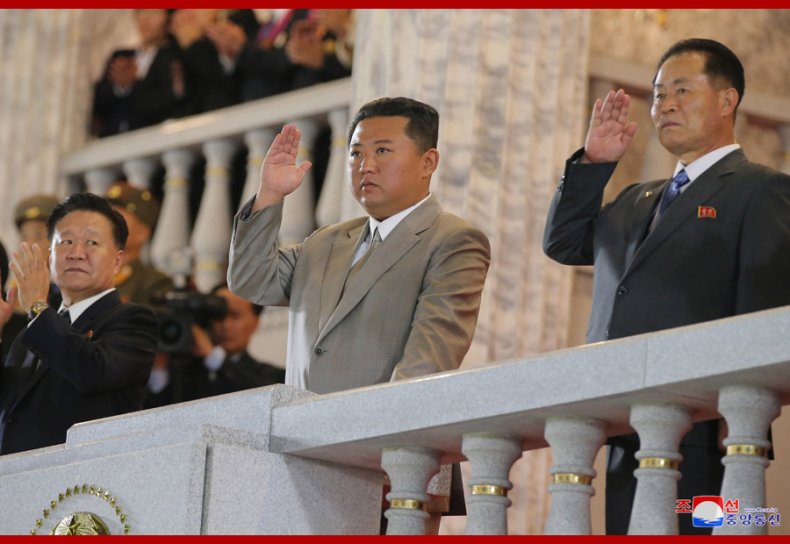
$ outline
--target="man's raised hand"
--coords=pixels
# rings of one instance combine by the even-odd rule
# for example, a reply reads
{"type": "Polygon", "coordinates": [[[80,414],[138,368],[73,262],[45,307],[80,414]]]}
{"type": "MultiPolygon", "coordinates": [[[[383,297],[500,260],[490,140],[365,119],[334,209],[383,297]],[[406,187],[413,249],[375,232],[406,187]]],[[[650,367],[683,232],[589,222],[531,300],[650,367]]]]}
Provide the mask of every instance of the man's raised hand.
{"type": "Polygon", "coordinates": [[[252,210],[253,212],[273,204],[281,202],[285,196],[296,190],[301,184],[306,174],[312,166],[311,161],[304,161],[297,166],[296,161],[299,149],[301,134],[295,125],[289,124],[284,126],[282,130],[275,138],[262,164],[259,189],[252,210]]]}
{"type": "Polygon", "coordinates": [[[585,143],[585,149],[581,162],[616,162],[624,155],[633,138],[637,128],[636,122],[627,122],[630,96],[621,89],[616,92],[611,90],[603,100],[596,98],[585,143]]]}

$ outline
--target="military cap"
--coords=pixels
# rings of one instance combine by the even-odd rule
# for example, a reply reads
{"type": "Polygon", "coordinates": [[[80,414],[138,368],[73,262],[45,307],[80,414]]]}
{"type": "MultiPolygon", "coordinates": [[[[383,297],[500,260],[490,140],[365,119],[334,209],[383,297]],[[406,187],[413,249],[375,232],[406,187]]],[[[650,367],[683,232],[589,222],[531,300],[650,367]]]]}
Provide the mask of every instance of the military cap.
{"type": "Polygon", "coordinates": [[[36,194],[22,200],[17,204],[14,214],[15,222],[18,229],[26,220],[38,220],[46,223],[48,218],[60,200],[56,196],[45,194],[36,194]]]}
{"type": "Polygon", "coordinates": [[[152,230],[156,222],[159,211],[159,206],[155,198],[150,191],[136,188],[130,185],[126,182],[115,182],[108,190],[105,196],[110,203],[120,207],[133,214],[152,230]]]}

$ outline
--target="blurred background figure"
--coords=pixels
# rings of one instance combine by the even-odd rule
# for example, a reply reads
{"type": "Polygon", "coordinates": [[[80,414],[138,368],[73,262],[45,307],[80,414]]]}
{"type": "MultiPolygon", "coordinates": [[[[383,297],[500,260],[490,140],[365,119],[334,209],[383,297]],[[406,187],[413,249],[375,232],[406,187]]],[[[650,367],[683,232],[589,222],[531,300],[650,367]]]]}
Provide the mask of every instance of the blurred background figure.
{"type": "Polygon", "coordinates": [[[142,44],[136,49],[121,49],[114,51],[108,60],[104,75],[95,85],[93,107],[92,132],[100,138],[156,124],[170,118],[179,117],[191,113],[187,106],[187,85],[180,51],[175,45],[168,31],[171,10],[159,9],[139,9],[134,12],[142,44]]]}
{"type": "Polygon", "coordinates": [[[300,88],[319,83],[350,76],[353,57],[353,45],[354,11],[347,9],[311,9],[308,18],[294,22],[286,47],[286,53],[291,63],[300,66],[295,72],[292,84],[293,89],[300,88]]]}
{"type": "Polygon", "coordinates": [[[189,109],[193,115],[242,102],[242,76],[236,68],[236,58],[247,42],[252,41],[258,30],[259,24],[253,10],[180,9],[174,11],[171,23],[171,31],[182,52],[188,80],[190,81],[192,93],[190,99],[189,109]]]}
{"type": "Polygon", "coordinates": [[[108,190],[105,196],[115,210],[123,216],[128,225],[129,235],[123,257],[123,264],[115,279],[115,286],[119,293],[123,302],[133,302],[150,306],[155,306],[158,297],[173,290],[174,286],[172,279],[154,266],[145,262],[141,257],[144,249],[151,238],[159,214],[159,204],[150,191],[137,189],[126,182],[121,181],[113,184],[108,190]]]}
{"type": "Polygon", "coordinates": [[[327,81],[350,76],[353,53],[354,10],[302,10],[286,10],[261,26],[255,41],[246,43],[244,48],[230,51],[231,56],[235,53],[237,69],[243,80],[243,100],[253,100],[327,81]]]}
{"type": "MultiPolygon", "coordinates": [[[[59,200],[56,196],[48,194],[35,194],[20,200],[14,211],[14,220],[20,236],[20,242],[36,243],[45,248],[49,247],[49,243],[46,222],[59,200]]],[[[14,338],[27,325],[27,316],[17,304],[14,313],[2,331],[2,354],[6,354],[14,338]]],[[[57,308],[61,302],[61,296],[59,288],[51,281],[47,301],[50,306],[57,308]]],[[[8,262],[7,258],[2,264],[2,281],[10,288],[16,285],[16,280],[9,277],[8,262]]]]}
{"type": "Polygon", "coordinates": [[[152,407],[213,396],[285,382],[285,370],[265,362],[257,361],[247,351],[251,338],[256,332],[263,307],[254,304],[231,293],[224,282],[212,289],[211,294],[225,303],[224,315],[210,318],[206,327],[197,320],[191,324],[192,352],[186,359],[171,356],[169,365],[156,365],[152,373],[145,407],[152,407]]]}

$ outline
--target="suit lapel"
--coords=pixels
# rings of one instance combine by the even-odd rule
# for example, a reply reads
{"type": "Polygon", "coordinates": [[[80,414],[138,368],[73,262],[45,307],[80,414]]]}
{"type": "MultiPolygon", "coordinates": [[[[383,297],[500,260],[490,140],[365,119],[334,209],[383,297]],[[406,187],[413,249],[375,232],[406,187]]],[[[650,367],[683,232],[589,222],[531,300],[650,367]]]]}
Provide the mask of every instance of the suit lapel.
{"type": "Polygon", "coordinates": [[[322,285],[319,310],[319,330],[323,329],[336,308],[343,292],[347,274],[351,266],[351,262],[357,248],[368,232],[369,221],[365,220],[361,223],[353,226],[346,231],[338,234],[333,244],[328,257],[322,285]]]}
{"type": "Polygon", "coordinates": [[[638,194],[631,212],[632,217],[627,244],[625,257],[626,269],[628,268],[632,260],[645,238],[646,233],[653,216],[653,212],[660,198],[662,190],[666,183],[656,182],[644,185],[638,194]]]}
{"type": "MultiPolygon", "coordinates": [[[[433,195],[425,203],[403,219],[378,248],[374,257],[367,261],[364,268],[356,274],[354,284],[346,285],[342,296],[334,309],[325,325],[321,328],[317,341],[318,342],[354,309],[382,275],[404,256],[420,239],[420,234],[432,225],[441,212],[441,208],[433,195]]],[[[348,271],[349,257],[343,278],[344,282],[348,271]]]]}
{"type": "MultiPolygon", "coordinates": [[[[111,308],[120,304],[120,298],[117,291],[113,291],[95,302],[80,315],[76,322],[72,323],[71,327],[80,333],[92,336],[94,323],[98,317],[103,315],[111,308]]],[[[22,388],[14,403],[14,407],[33,388],[44,375],[48,371],[48,367],[45,361],[41,361],[39,367],[34,373],[32,377],[22,388]]],[[[36,357],[33,363],[35,367],[37,357],[36,357]]]]}
{"type": "Polygon", "coordinates": [[[74,330],[83,334],[92,334],[98,318],[106,313],[107,311],[121,303],[120,295],[116,289],[96,301],[83,312],[75,322],[71,325],[74,330]]]}
{"type": "Polygon", "coordinates": [[[724,177],[733,173],[741,163],[746,160],[742,152],[738,150],[726,156],[707,170],[688,187],[667,210],[656,226],[653,232],[649,234],[637,251],[626,273],[637,266],[650,255],[654,252],[659,245],[665,242],[676,229],[687,220],[695,220],[698,207],[704,204],[725,187],[724,177]]]}

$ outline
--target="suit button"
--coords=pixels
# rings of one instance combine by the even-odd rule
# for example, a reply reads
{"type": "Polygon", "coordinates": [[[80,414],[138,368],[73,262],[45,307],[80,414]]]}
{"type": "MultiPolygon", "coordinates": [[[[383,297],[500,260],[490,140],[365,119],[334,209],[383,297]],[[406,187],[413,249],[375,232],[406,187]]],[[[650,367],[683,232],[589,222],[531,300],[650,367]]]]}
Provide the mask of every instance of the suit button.
{"type": "Polygon", "coordinates": [[[319,346],[314,349],[314,352],[316,355],[320,355],[324,353],[325,351],[325,349],[319,346]]]}
{"type": "Polygon", "coordinates": [[[609,339],[610,335],[610,332],[608,328],[604,330],[604,337],[607,339],[609,339]]]}
{"type": "Polygon", "coordinates": [[[621,296],[627,294],[628,292],[628,288],[624,286],[620,286],[617,291],[617,294],[621,296]]]}

